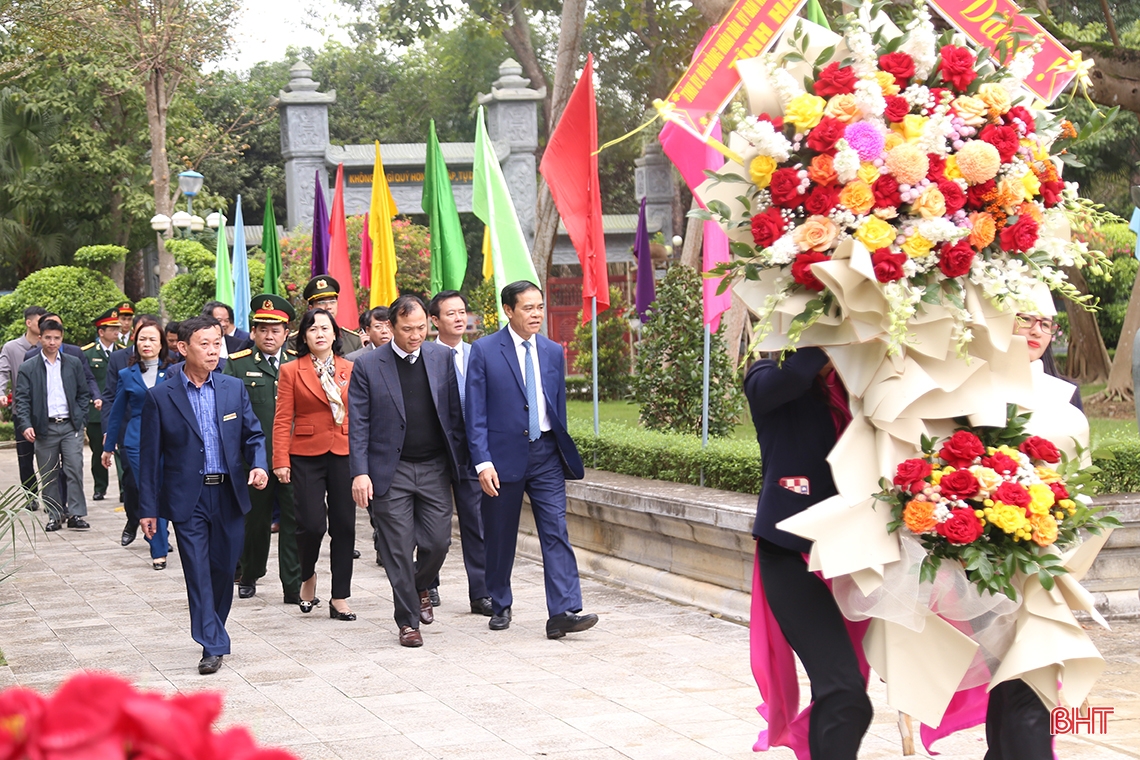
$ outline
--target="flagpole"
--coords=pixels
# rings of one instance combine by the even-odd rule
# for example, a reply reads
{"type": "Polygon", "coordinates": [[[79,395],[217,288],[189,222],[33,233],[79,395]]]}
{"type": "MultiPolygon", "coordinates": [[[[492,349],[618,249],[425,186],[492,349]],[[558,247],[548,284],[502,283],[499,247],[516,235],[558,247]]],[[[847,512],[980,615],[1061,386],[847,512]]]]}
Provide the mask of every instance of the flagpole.
{"type": "MultiPolygon", "coordinates": [[[[709,397],[710,373],[709,369],[710,357],[711,327],[707,322],[705,326],[703,352],[703,379],[702,402],[702,450],[707,447],[709,430],[709,397]]],[[[700,474],[700,486],[704,486],[704,475],[702,466],[700,474]]]]}
{"type": "Polygon", "coordinates": [[[599,436],[599,392],[598,369],[598,345],[597,322],[597,299],[595,295],[591,300],[592,314],[592,326],[591,330],[592,352],[593,420],[595,437],[599,436]]]}

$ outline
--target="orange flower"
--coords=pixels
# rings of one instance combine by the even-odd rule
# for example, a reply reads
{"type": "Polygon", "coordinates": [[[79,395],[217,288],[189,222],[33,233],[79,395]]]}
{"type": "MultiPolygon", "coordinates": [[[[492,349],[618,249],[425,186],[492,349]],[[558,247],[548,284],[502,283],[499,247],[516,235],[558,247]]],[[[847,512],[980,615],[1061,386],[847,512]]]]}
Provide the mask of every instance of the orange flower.
{"type": "Polygon", "coordinates": [[[901,144],[891,149],[887,154],[886,163],[887,167],[899,182],[912,185],[924,178],[929,170],[929,160],[926,154],[917,147],[909,144],[901,144]]]}
{"type": "Polygon", "coordinates": [[[917,200],[912,203],[912,212],[916,212],[926,219],[938,218],[944,216],[946,212],[945,197],[937,186],[931,184],[917,200]]]}
{"type": "Polygon", "coordinates": [[[933,516],[934,506],[932,502],[912,500],[904,508],[903,519],[906,526],[912,533],[921,534],[934,530],[937,523],[933,516]]]}
{"type": "Polygon", "coordinates": [[[837,174],[833,165],[833,160],[830,155],[820,154],[813,158],[808,169],[808,177],[814,183],[824,186],[830,186],[838,182],[837,174]]]}
{"type": "Polygon", "coordinates": [[[839,196],[839,203],[855,214],[860,215],[868,213],[873,206],[875,200],[871,186],[865,181],[861,179],[856,179],[845,186],[839,196]]]}
{"type": "Polygon", "coordinates": [[[1066,119],[1061,121],[1061,138],[1077,138],[1078,133],[1073,124],[1068,120],[1066,119]]]}
{"type": "Polygon", "coordinates": [[[861,113],[854,95],[845,93],[836,95],[829,100],[824,112],[825,115],[836,119],[844,123],[851,123],[857,120],[861,113]]]}
{"type": "Polygon", "coordinates": [[[838,235],[838,228],[834,221],[827,217],[819,215],[814,215],[807,218],[805,222],[794,230],[793,239],[801,251],[813,250],[820,252],[826,251],[832,247],[838,235]]]}
{"type": "Polygon", "coordinates": [[[1001,166],[1000,156],[996,148],[989,144],[980,140],[970,140],[956,154],[958,169],[969,184],[981,184],[996,176],[1001,166]]]}
{"type": "Polygon", "coordinates": [[[1021,181],[1007,177],[999,182],[996,189],[997,191],[996,204],[1008,213],[1012,213],[1021,203],[1025,198],[1025,189],[1021,181]]]}
{"type": "Polygon", "coordinates": [[[1043,215],[1037,204],[1030,202],[1023,202],[1018,208],[1016,212],[1019,215],[1027,215],[1034,219],[1040,225],[1043,221],[1043,215]]]}
{"type": "Polygon", "coordinates": [[[969,244],[977,250],[981,250],[992,243],[996,235],[996,225],[993,216],[984,212],[974,212],[969,215],[969,219],[972,225],[972,230],[969,236],[969,244]]]}
{"type": "Polygon", "coordinates": [[[1033,514],[1028,518],[1032,528],[1032,540],[1040,546],[1044,547],[1052,545],[1057,539],[1058,535],[1058,528],[1056,520],[1050,512],[1043,514],[1033,514]]]}

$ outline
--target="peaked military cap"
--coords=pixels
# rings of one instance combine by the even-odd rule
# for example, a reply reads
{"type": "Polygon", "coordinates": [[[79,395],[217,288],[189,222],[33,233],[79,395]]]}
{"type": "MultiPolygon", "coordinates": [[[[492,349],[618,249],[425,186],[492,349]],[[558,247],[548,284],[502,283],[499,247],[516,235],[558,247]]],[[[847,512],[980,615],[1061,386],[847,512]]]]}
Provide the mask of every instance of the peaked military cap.
{"type": "Polygon", "coordinates": [[[328,298],[336,298],[339,294],[339,282],[326,274],[312,278],[305,287],[303,293],[304,297],[310,304],[315,301],[328,298]]]}
{"type": "Polygon", "coordinates": [[[282,297],[274,294],[261,294],[253,297],[250,306],[251,322],[257,324],[288,324],[295,316],[295,311],[289,301],[282,297]]]}

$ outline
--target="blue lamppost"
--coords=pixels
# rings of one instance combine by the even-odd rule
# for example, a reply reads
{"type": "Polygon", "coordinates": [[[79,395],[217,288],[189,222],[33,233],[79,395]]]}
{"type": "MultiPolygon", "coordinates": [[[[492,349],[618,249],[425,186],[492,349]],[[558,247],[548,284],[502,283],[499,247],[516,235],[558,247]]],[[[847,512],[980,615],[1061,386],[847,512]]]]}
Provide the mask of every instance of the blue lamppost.
{"type": "Polygon", "coordinates": [[[196,171],[190,170],[179,174],[179,186],[182,193],[187,196],[188,202],[188,212],[192,217],[193,213],[193,199],[201,190],[204,180],[204,176],[196,171]]]}

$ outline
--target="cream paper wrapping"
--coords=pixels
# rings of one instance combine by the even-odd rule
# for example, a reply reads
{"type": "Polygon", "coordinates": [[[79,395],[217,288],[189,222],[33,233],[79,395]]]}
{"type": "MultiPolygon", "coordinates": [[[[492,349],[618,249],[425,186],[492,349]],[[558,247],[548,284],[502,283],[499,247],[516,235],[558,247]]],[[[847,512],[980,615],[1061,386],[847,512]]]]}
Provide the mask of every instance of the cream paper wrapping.
{"type": "MultiPolygon", "coordinates": [[[[974,426],[1004,426],[1008,402],[1034,413],[1029,432],[1048,438],[1071,457],[1088,444],[1088,420],[1069,403],[1074,386],[1049,376],[1029,362],[1025,339],[1014,336],[1014,314],[991,303],[972,283],[965,284],[964,302],[973,335],[966,360],[958,356],[953,345],[954,315],[943,305],[923,304],[910,322],[907,345],[898,355],[888,352],[889,311],[866,248],[853,238],[842,241],[831,260],[814,265],[813,272],[827,287],[839,305],[803,333],[800,344],[819,346],[827,352],[849,392],[853,420],[828,457],[839,494],[779,524],[779,528],[814,541],[809,566],[829,578],[845,578],[865,597],[880,588],[889,565],[900,562],[899,536],[887,533],[891,510],[873,498],[882,477],[892,478],[898,463],[919,454],[921,437],[945,437],[954,431],[956,417],[967,417],[974,426]]],[[[1078,608],[1097,616],[1091,598],[1077,582],[1104,542],[1102,537],[1084,543],[1063,557],[1070,574],[1047,592],[1034,577],[1021,579],[1022,600],[1011,617],[1007,648],[989,670],[990,686],[1020,677],[1033,687],[1048,707],[1081,703],[1105,663],[1070,611],[1078,608]]],[[[908,625],[875,617],[863,644],[871,664],[886,683],[890,705],[931,725],[938,724],[952,696],[979,662],[977,641],[929,611],[908,625]]],[[[738,282],[733,289],[755,315],[769,318],[771,331],[754,348],[772,351],[783,349],[791,322],[815,295],[798,291],[769,309],[786,270],[763,270],[758,280],[738,282]]],[[[714,199],[726,204],[733,219],[743,219],[747,210],[740,199],[749,189],[747,166],[757,152],[735,132],[728,142],[744,163],[729,162],[720,172],[727,180],[707,180],[696,191],[706,205],[714,199]]],[[[783,113],[759,59],[738,64],[751,112],[783,113]]],[[[798,25],[810,34],[809,52],[843,42],[837,36],[802,19],[798,25]]],[[[725,229],[731,240],[753,244],[747,224],[725,229]]],[[[1047,234],[1067,238],[1069,229],[1048,229],[1047,234]]],[[[788,48],[786,33],[775,51],[788,48]]]]}

